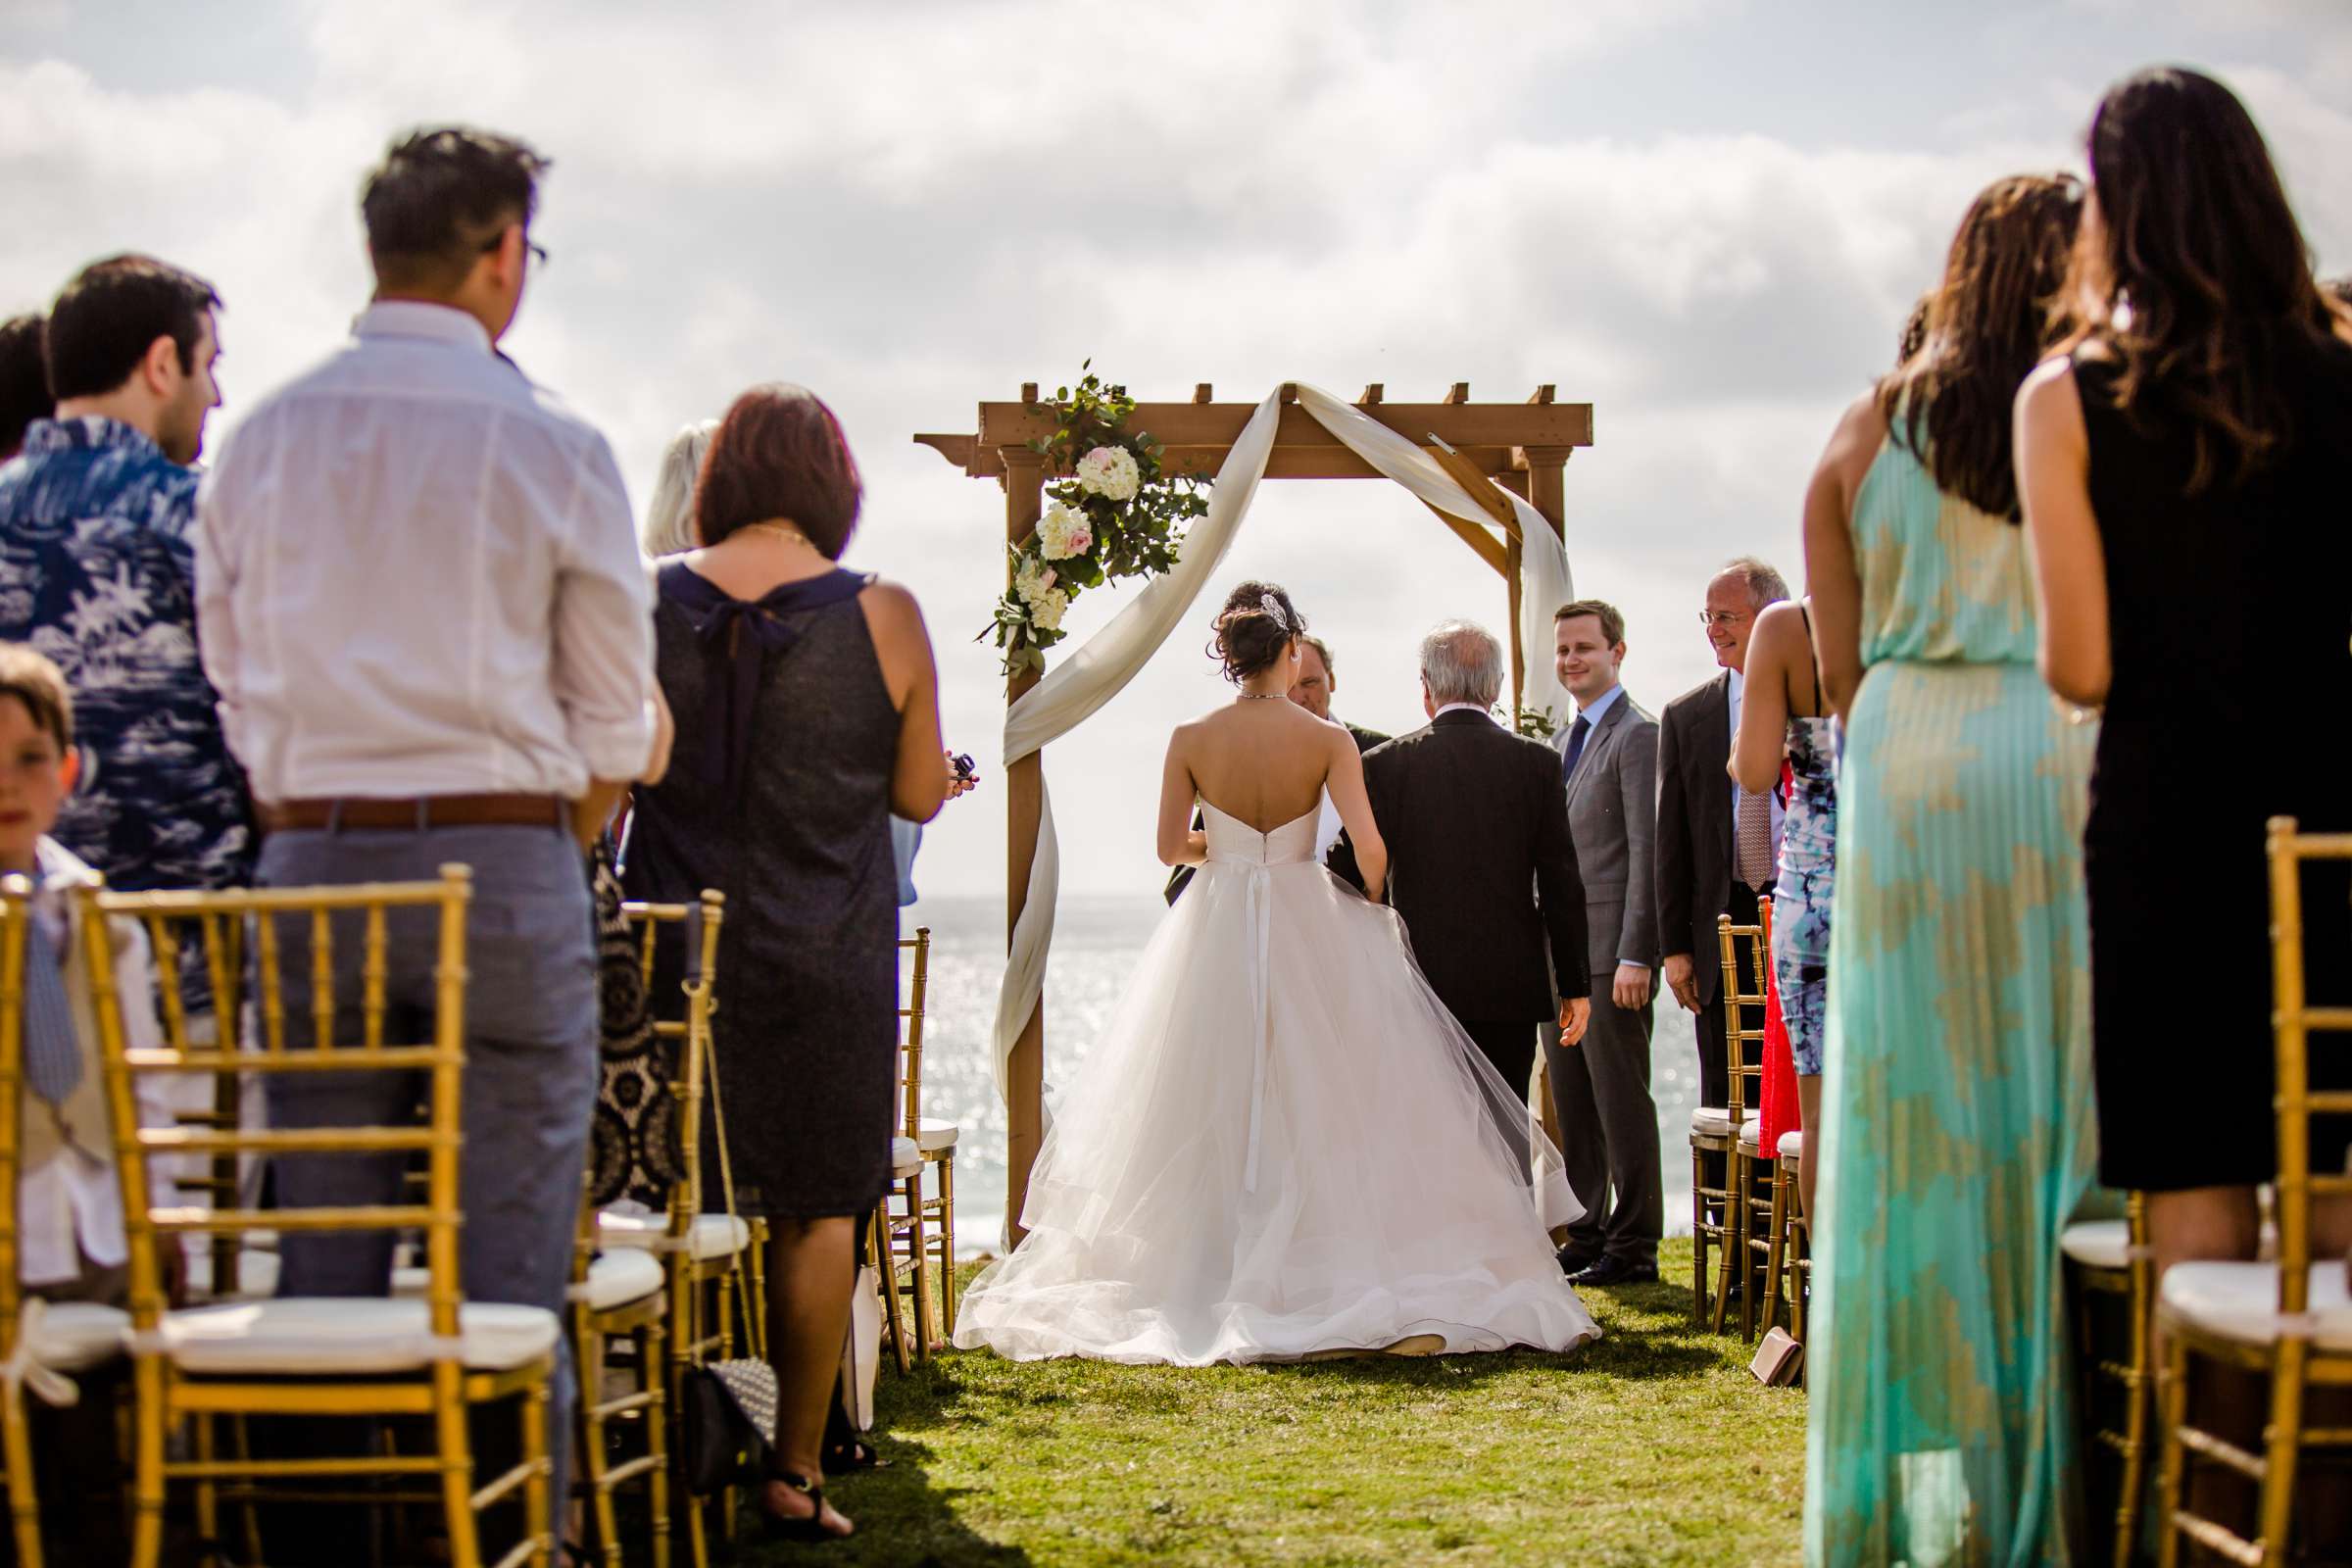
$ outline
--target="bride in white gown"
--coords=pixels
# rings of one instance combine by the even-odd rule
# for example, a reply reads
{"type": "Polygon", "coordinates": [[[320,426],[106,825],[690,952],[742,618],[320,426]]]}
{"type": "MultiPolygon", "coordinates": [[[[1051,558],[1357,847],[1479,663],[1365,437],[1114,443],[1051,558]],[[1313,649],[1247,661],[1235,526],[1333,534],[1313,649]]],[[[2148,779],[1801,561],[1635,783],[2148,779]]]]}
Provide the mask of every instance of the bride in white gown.
{"type": "Polygon", "coordinates": [[[1328,873],[1316,852],[1317,809],[1328,788],[1376,899],[1388,862],[1349,734],[1287,702],[1302,623],[1280,590],[1247,583],[1218,620],[1218,650],[1241,690],[1234,705],[1177,729],[1167,755],[1159,827],[1161,859],[1201,868],[1149,944],[1122,1001],[1064,1099],[1032,1171],[1019,1247],[976,1278],[961,1301],[954,1343],[1022,1359],[1068,1355],[1184,1365],[1293,1359],[1344,1349],[1570,1350],[1598,1333],[1556,1263],[1546,1228],[1578,1216],[1553,1148],[1418,973],[1398,916],[1328,873]],[[1187,830],[1198,799],[1206,831],[1187,830]]]}

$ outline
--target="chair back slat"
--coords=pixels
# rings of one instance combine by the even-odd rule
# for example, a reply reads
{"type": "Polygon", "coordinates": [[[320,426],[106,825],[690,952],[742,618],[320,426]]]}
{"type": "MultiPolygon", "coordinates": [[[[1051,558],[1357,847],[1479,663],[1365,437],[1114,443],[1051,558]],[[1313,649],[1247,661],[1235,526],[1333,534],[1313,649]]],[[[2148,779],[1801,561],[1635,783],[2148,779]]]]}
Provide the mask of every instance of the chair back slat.
{"type": "MultiPolygon", "coordinates": [[[[240,1233],[420,1230],[424,1237],[430,1332],[453,1345],[458,1323],[458,1179],[470,871],[447,864],[434,882],[198,893],[109,893],[97,881],[76,890],[79,933],[97,1028],[130,1249],[128,1300],[136,1327],[151,1330],[166,1306],[159,1250],[186,1234],[213,1235],[216,1283],[233,1281],[240,1233]],[[240,1124],[236,1089],[243,1074],[380,1073],[396,1065],[423,1076],[426,1115],[420,1124],[267,1128],[240,1124]],[[416,1200],[405,1203],[267,1210],[237,1206],[237,1156],[286,1154],[314,1158],[348,1158],[388,1153],[422,1156],[416,1200]],[[133,1046],[117,982],[113,931],[124,919],[144,929],[156,954],[177,956],[202,943],[218,1040],[191,1040],[187,1005],[159,1047],[133,1046]],[[394,908],[438,920],[431,956],[432,1011],[427,1040],[388,1042],[389,924],[394,908]],[[218,1108],[164,1127],[139,1125],[137,1082],[155,1074],[212,1074],[218,1108]],[[214,1200],[198,1207],[157,1191],[151,1161],[157,1155],[212,1156],[213,1176],[184,1185],[214,1200]],[[258,1043],[243,1038],[241,965],[248,932],[256,969],[252,999],[262,1024],[258,1043]],[[357,976],[336,961],[337,927],[367,933],[357,976]],[[289,1018],[288,985],[308,991],[289,1018]],[[309,945],[308,964],[289,953],[288,941],[309,945]],[[357,992],[338,994],[338,969],[357,992]]],[[[182,961],[171,971],[182,982],[192,977],[182,961]]]]}
{"type": "Polygon", "coordinates": [[[900,939],[897,947],[902,954],[910,954],[912,959],[906,1004],[897,1010],[901,1024],[899,1048],[900,1064],[899,1096],[903,1110],[903,1136],[912,1139],[919,1135],[927,966],[931,930],[920,926],[912,938],[900,939]]]}
{"type": "Polygon", "coordinates": [[[673,1240],[687,1237],[697,1216],[705,1210],[700,1130],[706,1105],[705,1086],[710,1067],[711,1018],[717,1005],[718,951],[724,916],[724,894],[708,889],[694,904],[623,903],[622,916],[634,929],[656,1037],[679,1042],[675,1065],[667,1087],[676,1107],[672,1122],[677,1142],[674,1167],[680,1178],[669,1194],[666,1227],[673,1240]],[[675,927],[680,956],[679,982],[673,995],[655,983],[657,955],[663,929],[675,927]]]}
{"type": "Polygon", "coordinates": [[[2305,864],[2325,860],[2352,860],[2352,834],[2302,834],[2294,817],[2273,817],[2267,825],[2271,900],[2278,1135],[2277,1212],[2278,1231],[2278,1310],[2299,1315],[2308,1309],[2311,1254],[2311,1202],[2315,1193],[2352,1190],[2352,1183],[2337,1173],[2314,1173],[2311,1167],[2311,1119],[2314,1114],[2352,1110],[2352,1095],[2313,1092],[2310,1083],[2311,1033],[2352,1032],[2352,1008],[2309,1006],[2306,982],[2301,870],[2305,864]]]}
{"type": "Polygon", "coordinates": [[[31,886],[21,874],[0,879],[0,1356],[12,1355],[16,1348],[21,1303],[18,1186],[20,1174],[23,1074],[24,977],[26,933],[29,920],[31,886]]]}
{"type": "Polygon", "coordinates": [[[1718,919],[1727,1062],[1727,1106],[1734,1129],[1742,1125],[1752,1104],[1760,1102],[1767,994],[1765,972],[1768,957],[1771,900],[1759,900],[1759,921],[1753,925],[1736,925],[1727,913],[1718,919]],[[1747,1090],[1752,1079],[1758,1088],[1753,1101],[1747,1090]],[[1749,1008],[1756,1009],[1754,1025],[1747,1024],[1749,1008]]]}

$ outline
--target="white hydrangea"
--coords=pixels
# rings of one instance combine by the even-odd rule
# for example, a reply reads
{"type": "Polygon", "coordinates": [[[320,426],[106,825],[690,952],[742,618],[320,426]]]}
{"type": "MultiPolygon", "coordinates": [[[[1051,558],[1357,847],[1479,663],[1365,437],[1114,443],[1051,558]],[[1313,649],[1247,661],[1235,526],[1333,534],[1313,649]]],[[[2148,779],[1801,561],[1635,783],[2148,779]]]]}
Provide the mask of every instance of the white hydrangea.
{"type": "Polygon", "coordinates": [[[1114,502],[1124,502],[1133,498],[1140,484],[1140,471],[1133,456],[1122,447],[1106,446],[1090,451],[1077,465],[1076,476],[1080,485],[1090,493],[1100,495],[1114,502]]]}
{"type": "Polygon", "coordinates": [[[1068,593],[1054,587],[1057,573],[1035,563],[1025,564],[1016,575],[1014,589],[1028,609],[1031,622],[1046,631],[1057,630],[1070,602],[1068,593]]]}
{"type": "Polygon", "coordinates": [[[1093,544],[1090,521],[1085,513],[1056,500],[1049,504],[1038,525],[1038,534],[1042,556],[1048,560],[1060,560],[1084,554],[1093,544]]]}

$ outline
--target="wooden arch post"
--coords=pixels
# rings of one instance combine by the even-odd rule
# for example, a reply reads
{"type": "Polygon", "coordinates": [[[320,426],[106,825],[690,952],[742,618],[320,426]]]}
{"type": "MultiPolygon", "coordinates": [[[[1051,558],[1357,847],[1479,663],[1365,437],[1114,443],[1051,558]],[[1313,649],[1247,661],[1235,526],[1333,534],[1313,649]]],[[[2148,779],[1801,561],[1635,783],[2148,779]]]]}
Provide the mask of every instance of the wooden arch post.
{"type": "MultiPolygon", "coordinates": [[[[1521,404],[1472,404],[1467,382],[1453,384],[1440,404],[1387,404],[1382,385],[1368,385],[1354,407],[1421,447],[1477,497],[1489,500],[1494,530],[1437,512],[1437,517],[1504,578],[1508,595],[1513,708],[1524,695],[1524,656],[1517,632],[1522,589],[1522,544],[1515,513],[1488,481],[1527,499],[1558,535],[1564,528],[1564,465],[1574,448],[1592,444],[1592,405],[1557,403],[1548,383],[1521,404]]],[[[1047,474],[1040,449],[1057,425],[1054,414],[1039,403],[1036,383],[1025,383],[1018,402],[980,403],[974,435],[914,435],[973,478],[996,478],[1004,490],[1006,541],[1016,548],[1033,533],[1042,514],[1047,474]]],[[[1216,402],[1206,382],[1186,403],[1138,404],[1130,422],[1164,443],[1163,467],[1213,477],[1258,405],[1216,402]]],[[[1007,1215],[1014,1240],[1043,1127],[1044,1007],[1042,998],[1017,1037],[1008,1061],[1007,1215]]],[[[1287,386],[1265,478],[1379,478],[1383,476],[1296,403],[1296,388],[1287,386]]],[[[1025,908],[1042,818],[1042,752],[1023,759],[1006,769],[1008,942],[1025,908]]],[[[1043,671],[1035,667],[1007,683],[1007,708],[1038,683],[1043,671]]]]}

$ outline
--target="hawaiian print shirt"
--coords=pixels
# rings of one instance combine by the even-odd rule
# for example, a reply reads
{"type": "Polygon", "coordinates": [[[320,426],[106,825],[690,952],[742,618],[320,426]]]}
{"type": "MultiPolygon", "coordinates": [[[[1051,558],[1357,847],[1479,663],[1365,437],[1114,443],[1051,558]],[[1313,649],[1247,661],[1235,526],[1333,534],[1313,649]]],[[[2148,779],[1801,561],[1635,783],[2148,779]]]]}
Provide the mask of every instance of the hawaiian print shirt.
{"type": "Polygon", "coordinates": [[[0,639],[28,643],[62,667],[74,699],[75,739],[83,753],[82,778],[52,833],[120,890],[238,886],[250,883],[256,844],[244,774],[228,752],[196,643],[193,593],[197,473],[171,462],[147,434],[110,417],[86,416],[31,424],[19,459],[0,466],[0,639]]]}

